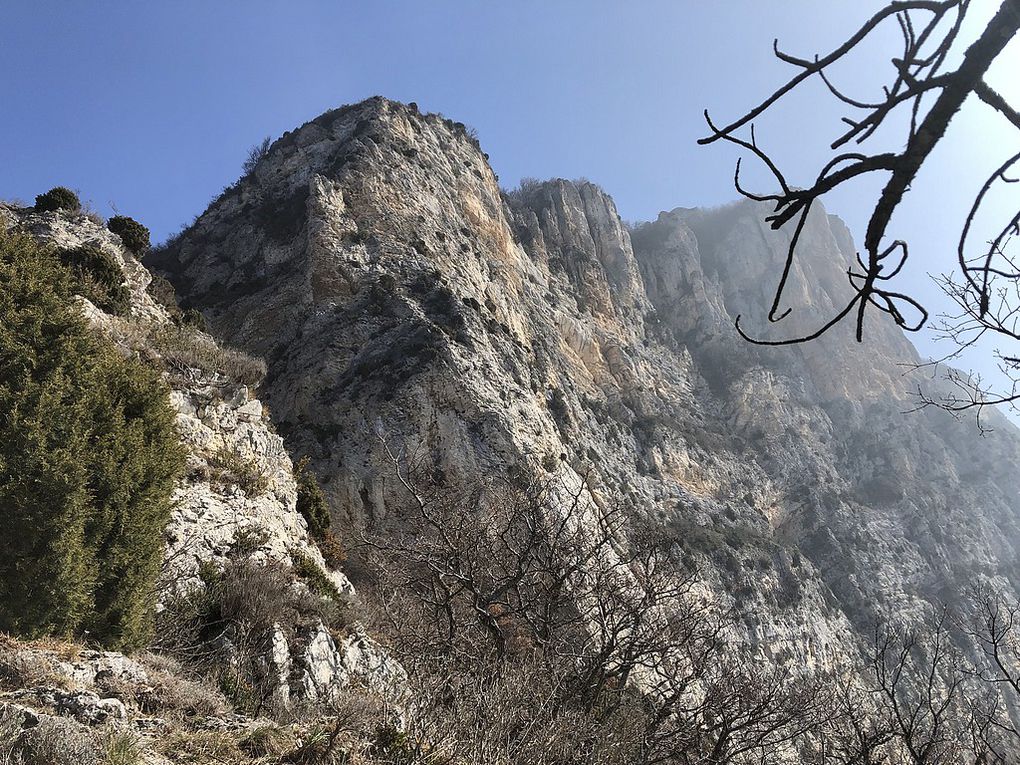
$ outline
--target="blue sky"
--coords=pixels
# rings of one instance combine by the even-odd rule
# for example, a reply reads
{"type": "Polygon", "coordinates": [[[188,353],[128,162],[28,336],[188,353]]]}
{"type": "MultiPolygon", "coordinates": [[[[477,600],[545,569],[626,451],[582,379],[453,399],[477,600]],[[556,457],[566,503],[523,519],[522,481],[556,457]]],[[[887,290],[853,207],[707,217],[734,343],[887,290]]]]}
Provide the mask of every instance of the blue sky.
{"type": "MultiPolygon", "coordinates": [[[[589,177],[612,193],[624,218],[641,221],[673,207],[720,204],[735,197],[731,183],[734,153],[726,147],[697,148],[705,106],[722,121],[756,102],[791,73],[770,54],[773,36],[792,53],[807,55],[827,50],[883,3],[852,0],[459,0],[261,1],[90,2],[5,0],[0,16],[0,197],[28,200],[57,183],[76,188],[104,215],[115,209],[147,223],[158,241],[190,221],[223,187],[236,179],[248,147],[267,135],[275,137],[330,108],[380,93],[473,125],[505,186],[523,177],[589,177]]],[[[959,222],[972,189],[1020,140],[977,105],[954,125],[946,144],[912,191],[893,233],[914,242],[914,261],[904,276],[904,287],[935,300],[925,273],[950,268],[959,222]]],[[[760,125],[759,137],[790,169],[791,180],[805,185],[844,114],[816,88],[806,88],[760,125]]],[[[840,71],[841,84],[869,96],[888,71],[888,56],[862,57],[840,71]]],[[[829,209],[847,219],[855,233],[864,230],[870,188],[862,187],[831,200],[829,209]]],[[[1000,63],[997,83],[1020,102],[1020,82],[1002,74],[1020,71],[1020,52],[1015,44],[1000,63]]],[[[973,34],[999,3],[974,0],[973,34]]]]}

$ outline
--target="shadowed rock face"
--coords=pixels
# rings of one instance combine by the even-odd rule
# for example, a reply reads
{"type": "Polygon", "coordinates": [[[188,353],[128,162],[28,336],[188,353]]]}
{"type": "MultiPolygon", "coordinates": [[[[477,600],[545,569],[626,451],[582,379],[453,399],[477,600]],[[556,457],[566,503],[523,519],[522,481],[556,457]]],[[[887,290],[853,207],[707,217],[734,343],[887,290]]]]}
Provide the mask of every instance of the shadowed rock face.
{"type": "Polygon", "coordinates": [[[504,196],[477,143],[458,124],[380,98],[323,115],[279,139],[252,173],[226,192],[156,259],[188,303],[202,309],[217,333],[267,359],[270,373],[262,394],[293,453],[308,454],[328,488],[338,520],[350,525],[372,524],[396,506],[400,492],[383,441],[453,480],[512,469],[540,476],[549,468],[596,504],[621,506],[674,535],[688,560],[700,563],[711,596],[740,606],[746,646],[767,657],[829,665],[855,655],[859,635],[880,615],[914,616],[928,597],[953,598],[966,583],[984,581],[1011,592],[1016,586],[1018,483],[1011,467],[1020,455],[1016,431],[1001,419],[988,439],[935,410],[903,415],[914,380],[900,365],[918,358],[901,332],[872,315],[864,346],[853,342],[851,325],[803,347],[759,348],[740,341],[732,327],[738,313],[747,332],[773,338],[814,329],[843,305],[852,241],[842,222],[819,211],[811,216],[786,301],[797,308],[788,320],[770,327],[765,317],[788,240],[761,224],[761,211],[748,203],[711,211],[676,209],[629,233],[610,198],[594,184],[556,180],[504,196]]]}

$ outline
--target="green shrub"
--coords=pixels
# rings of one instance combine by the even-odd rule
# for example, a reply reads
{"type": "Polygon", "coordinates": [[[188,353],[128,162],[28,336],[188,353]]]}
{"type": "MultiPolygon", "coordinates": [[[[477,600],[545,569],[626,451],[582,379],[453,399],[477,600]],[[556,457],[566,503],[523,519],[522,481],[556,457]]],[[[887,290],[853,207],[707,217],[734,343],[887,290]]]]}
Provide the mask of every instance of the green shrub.
{"type": "Polygon", "coordinates": [[[174,481],[183,465],[183,455],[165,387],[156,372],[121,355],[92,331],[72,303],[73,282],[59,260],[24,234],[0,234],[0,501],[5,527],[0,539],[0,630],[28,636],[90,634],[90,638],[117,647],[133,647],[146,639],[153,603],[153,587],[163,552],[162,533],[168,519],[174,481]]]}
{"type": "Polygon", "coordinates": [[[308,525],[309,532],[314,539],[321,540],[330,529],[331,517],[327,500],[315,476],[309,469],[309,457],[303,457],[295,467],[295,476],[297,483],[297,510],[304,518],[308,525]]]}
{"type": "Polygon", "coordinates": [[[402,731],[393,724],[387,723],[378,726],[375,732],[374,739],[369,750],[372,755],[391,765],[409,765],[420,761],[418,748],[406,732],[402,731]]]}
{"type": "Polygon", "coordinates": [[[35,197],[35,210],[42,212],[50,212],[60,210],[65,210],[78,213],[81,209],[81,203],[76,193],[65,187],[57,186],[42,194],[35,197]]]}
{"type": "Polygon", "coordinates": [[[560,461],[557,455],[553,452],[546,452],[542,457],[541,463],[544,470],[549,473],[553,473],[557,471],[559,467],[560,461]]]}
{"type": "Polygon", "coordinates": [[[290,550],[295,574],[306,582],[310,591],[321,598],[339,605],[345,603],[345,598],[317,564],[306,554],[298,549],[290,550]]]}
{"type": "Polygon", "coordinates": [[[146,290],[153,301],[164,308],[177,326],[192,327],[206,333],[208,327],[204,316],[198,309],[192,308],[182,309],[179,304],[174,286],[169,280],[158,274],[154,274],[146,290]]]}
{"type": "Polygon", "coordinates": [[[118,215],[111,218],[106,225],[109,230],[120,237],[123,244],[128,250],[137,255],[145,253],[151,246],[149,229],[132,218],[118,215]]]}
{"type": "Polygon", "coordinates": [[[74,278],[73,291],[89,300],[98,307],[109,313],[122,316],[126,315],[130,312],[131,302],[131,294],[124,282],[124,275],[119,265],[111,255],[95,245],[83,245],[76,248],[60,250],[58,254],[62,263],[69,268],[74,278]]]}
{"type": "Polygon", "coordinates": [[[146,289],[146,291],[153,301],[164,308],[168,312],[170,316],[176,320],[180,319],[182,312],[179,306],[174,286],[169,280],[158,274],[153,274],[152,278],[146,289]]]}

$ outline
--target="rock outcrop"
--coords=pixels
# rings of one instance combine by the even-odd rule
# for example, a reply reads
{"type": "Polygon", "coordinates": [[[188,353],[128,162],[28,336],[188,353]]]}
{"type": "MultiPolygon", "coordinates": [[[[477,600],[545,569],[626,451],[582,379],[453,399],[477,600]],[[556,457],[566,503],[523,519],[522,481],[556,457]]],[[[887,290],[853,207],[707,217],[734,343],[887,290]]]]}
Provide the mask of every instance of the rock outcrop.
{"type": "MultiPolygon", "coordinates": [[[[0,226],[24,228],[41,241],[59,248],[98,246],[120,266],[131,295],[130,315],[114,317],[80,297],[83,312],[92,324],[124,352],[161,367],[170,389],[170,400],[177,413],[177,426],[187,453],[186,472],[176,488],[171,519],[165,531],[166,551],[159,591],[163,607],[173,599],[195,593],[207,586],[203,578],[239,556],[257,565],[276,564],[326,581],[336,598],[353,604],[355,591],[343,572],[328,567],[296,507],[297,490],[293,465],[285,446],[252,388],[251,369],[258,371],[259,362],[219,345],[205,333],[180,325],[147,291],[153,275],[99,222],[87,216],[64,213],[37,213],[30,209],[0,204],[0,226]],[[242,369],[247,375],[231,374],[242,369]]],[[[320,622],[290,630],[294,642],[288,643],[279,629],[268,661],[288,669],[278,674],[278,699],[303,698],[303,676],[319,671],[318,662],[325,661],[338,668],[331,685],[316,689],[319,697],[359,683],[387,694],[397,693],[403,670],[354,623],[350,642],[360,636],[361,653],[352,652],[350,644],[330,644],[331,655],[308,655],[305,645],[324,629],[320,622]]],[[[91,697],[78,695],[55,704],[57,708],[77,715],[105,714],[91,697]]],[[[94,679],[73,677],[78,688],[92,683],[94,679]]]]}

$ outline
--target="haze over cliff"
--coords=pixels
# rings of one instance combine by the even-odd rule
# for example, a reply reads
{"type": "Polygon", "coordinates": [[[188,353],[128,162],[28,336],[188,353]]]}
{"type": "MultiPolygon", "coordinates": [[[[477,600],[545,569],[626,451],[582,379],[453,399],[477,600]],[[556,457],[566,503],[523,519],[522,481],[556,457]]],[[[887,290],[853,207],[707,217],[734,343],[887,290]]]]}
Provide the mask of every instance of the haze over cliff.
{"type": "Polygon", "coordinates": [[[847,327],[801,347],[763,348],[747,345],[732,329],[737,314],[750,334],[790,333],[815,326],[843,302],[853,237],[839,219],[816,210],[808,221],[788,298],[798,308],[788,321],[769,327],[764,316],[788,239],[762,224],[762,210],[749,202],[711,210],[676,209],[629,231],[608,194],[590,182],[554,180],[503,193],[480,147],[463,125],[379,97],[325,114],[278,139],[252,169],[149,261],[173,281],[184,303],[201,310],[215,334],[267,360],[268,374],[261,394],[293,456],[307,456],[330,496],[335,520],[350,533],[386,526],[407,500],[392,455],[413,456],[421,471],[453,485],[507,472],[554,479],[594,508],[616,507],[669,535],[699,572],[709,596],[741,613],[739,644],[769,661],[824,668],[855,660],[874,623],[913,620],[931,600],[952,601],[970,585],[985,584],[1010,595],[1020,592],[1017,573],[1020,440],[1015,429],[1000,417],[987,438],[938,409],[912,411],[910,394],[923,379],[911,343],[893,326],[869,322],[865,344],[856,344],[847,327]]]}

